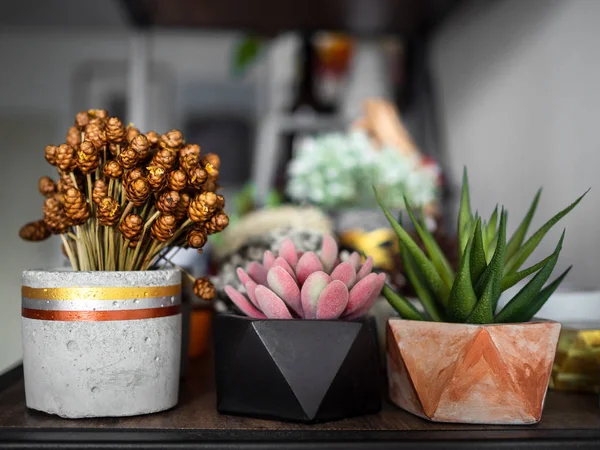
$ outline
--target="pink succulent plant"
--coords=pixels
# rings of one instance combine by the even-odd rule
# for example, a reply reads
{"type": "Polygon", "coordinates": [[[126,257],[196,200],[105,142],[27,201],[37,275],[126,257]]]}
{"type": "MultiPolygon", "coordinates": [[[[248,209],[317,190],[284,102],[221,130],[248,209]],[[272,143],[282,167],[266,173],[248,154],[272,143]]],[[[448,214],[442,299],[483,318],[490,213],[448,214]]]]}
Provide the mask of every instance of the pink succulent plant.
{"type": "Polygon", "coordinates": [[[370,256],[361,266],[361,259],[357,252],[352,253],[347,261],[341,263],[338,258],[338,246],[333,238],[327,234],[323,240],[320,258],[315,252],[299,253],[290,239],[283,240],[278,256],[269,251],[264,252],[262,264],[255,262],[250,263],[247,274],[241,267],[237,269],[238,277],[246,289],[246,296],[229,285],[225,287],[226,293],[244,314],[254,318],[285,319],[338,319],[351,320],[356,319],[367,313],[379,295],[385,281],[385,275],[372,273],[373,261],[370,256]]]}

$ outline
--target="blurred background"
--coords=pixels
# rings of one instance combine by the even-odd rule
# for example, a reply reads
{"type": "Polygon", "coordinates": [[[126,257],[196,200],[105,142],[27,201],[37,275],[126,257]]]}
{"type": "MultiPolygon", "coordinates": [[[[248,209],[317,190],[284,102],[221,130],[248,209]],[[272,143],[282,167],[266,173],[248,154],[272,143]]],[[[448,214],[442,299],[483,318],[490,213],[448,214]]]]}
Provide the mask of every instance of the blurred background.
{"type": "MultiPolygon", "coordinates": [[[[143,130],[180,129],[187,140],[221,156],[221,182],[232,216],[260,206],[287,201],[319,204],[318,198],[289,183],[306,165],[294,164],[296,148],[310,145],[321,156],[323,141],[301,141],[323,133],[337,133],[340,140],[366,118],[365,99],[380,98],[396,110],[396,135],[404,136],[408,147],[420,153],[437,174],[433,227],[452,237],[463,166],[468,166],[474,207],[487,217],[499,201],[510,210],[509,232],[515,229],[539,186],[544,187],[534,228],[592,186],[589,196],[544,240],[532,259],[550,254],[564,226],[569,228],[557,273],[574,264],[566,284],[573,289],[600,289],[597,264],[600,240],[594,229],[600,217],[596,180],[600,174],[600,143],[597,123],[600,116],[599,1],[586,0],[310,0],[298,1],[264,0],[24,0],[0,2],[0,141],[4,168],[0,183],[2,219],[0,281],[4,294],[0,304],[0,373],[20,361],[20,272],[25,269],[63,265],[58,238],[36,244],[20,241],[16,235],[22,223],[39,218],[42,199],[37,191],[38,177],[52,173],[43,156],[45,145],[62,143],[77,111],[100,107],[143,130]]],[[[365,205],[319,205],[337,220],[344,209],[365,205]]],[[[187,262],[196,273],[208,270],[208,260],[187,262]]]]}

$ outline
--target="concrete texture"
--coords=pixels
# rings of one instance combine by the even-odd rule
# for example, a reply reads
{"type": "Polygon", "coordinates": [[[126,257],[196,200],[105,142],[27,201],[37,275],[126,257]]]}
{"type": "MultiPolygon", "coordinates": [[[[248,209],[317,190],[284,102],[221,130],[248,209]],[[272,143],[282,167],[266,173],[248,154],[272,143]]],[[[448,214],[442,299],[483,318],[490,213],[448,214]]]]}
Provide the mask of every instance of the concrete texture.
{"type": "MultiPolygon", "coordinates": [[[[96,321],[65,321],[22,318],[22,323],[26,401],[27,407],[68,418],[139,415],[161,411],[177,405],[181,351],[181,313],[171,316],[148,319],[96,321]]],[[[137,287],[166,286],[180,283],[180,273],[176,271],[122,272],[68,272],[28,271],[23,273],[23,285],[38,288],[100,286],[109,287],[137,287]]],[[[166,307],[180,304],[180,295],[159,298],[100,300],[80,300],[74,299],[52,300],[23,299],[23,306],[43,310],[107,311],[166,307]]]]}

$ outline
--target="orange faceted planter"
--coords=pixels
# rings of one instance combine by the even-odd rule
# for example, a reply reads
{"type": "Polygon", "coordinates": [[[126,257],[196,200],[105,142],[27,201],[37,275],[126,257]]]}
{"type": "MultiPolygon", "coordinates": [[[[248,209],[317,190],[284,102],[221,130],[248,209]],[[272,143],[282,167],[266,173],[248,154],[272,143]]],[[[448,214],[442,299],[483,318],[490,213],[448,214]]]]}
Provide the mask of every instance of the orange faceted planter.
{"type": "Polygon", "coordinates": [[[443,422],[497,424],[533,424],[540,420],[553,363],[561,326],[558,322],[532,322],[521,324],[474,325],[389,319],[387,331],[387,361],[390,398],[395,404],[416,415],[432,421],[443,422]]]}

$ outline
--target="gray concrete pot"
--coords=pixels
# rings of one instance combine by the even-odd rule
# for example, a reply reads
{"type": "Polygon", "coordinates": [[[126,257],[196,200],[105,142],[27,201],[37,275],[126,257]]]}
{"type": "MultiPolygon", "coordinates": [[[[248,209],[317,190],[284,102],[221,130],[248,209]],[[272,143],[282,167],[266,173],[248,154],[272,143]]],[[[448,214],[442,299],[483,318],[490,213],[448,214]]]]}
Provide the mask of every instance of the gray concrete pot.
{"type": "Polygon", "coordinates": [[[157,412],[176,406],[178,396],[181,350],[181,276],[178,270],[131,272],[82,272],[37,270],[22,272],[22,312],[23,358],[26,400],[27,407],[68,418],[129,416],[157,412]]]}

